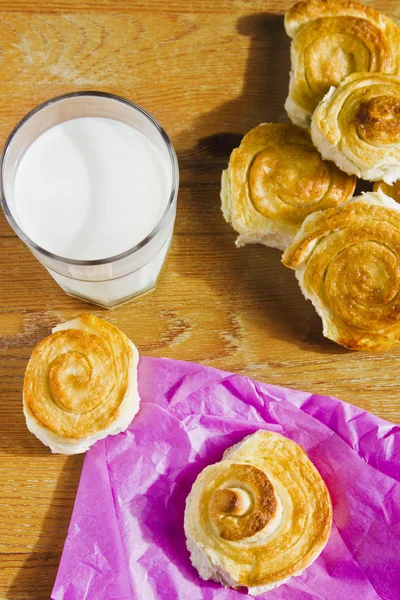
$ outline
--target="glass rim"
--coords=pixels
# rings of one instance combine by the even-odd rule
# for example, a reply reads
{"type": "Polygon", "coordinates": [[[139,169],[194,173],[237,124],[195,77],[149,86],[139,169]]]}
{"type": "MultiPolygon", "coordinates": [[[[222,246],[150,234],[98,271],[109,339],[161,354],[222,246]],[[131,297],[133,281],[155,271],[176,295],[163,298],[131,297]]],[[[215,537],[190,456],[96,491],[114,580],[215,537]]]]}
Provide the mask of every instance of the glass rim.
{"type": "Polygon", "coordinates": [[[136,253],[150,243],[161,230],[166,223],[176,200],[179,183],[179,173],[178,162],[175,150],[168,135],[156,119],[142,107],[120,96],[106,92],[94,91],[84,91],[72,92],[56,96],[36,106],[23,117],[15,126],[9,135],[6,141],[0,157],[0,202],[8,222],[17,235],[28,247],[54,261],[71,265],[85,267],[99,266],[119,261],[136,253]],[[16,134],[30,118],[48,106],[67,99],[85,97],[99,97],[125,104],[133,110],[140,113],[154,126],[161,136],[169,153],[172,175],[171,188],[167,205],[160,219],[150,233],[142,240],[134,246],[123,252],[106,258],[87,260],[74,259],[61,256],[47,250],[32,240],[20,227],[12,214],[7,202],[3,184],[4,164],[8,150],[16,134]]]}

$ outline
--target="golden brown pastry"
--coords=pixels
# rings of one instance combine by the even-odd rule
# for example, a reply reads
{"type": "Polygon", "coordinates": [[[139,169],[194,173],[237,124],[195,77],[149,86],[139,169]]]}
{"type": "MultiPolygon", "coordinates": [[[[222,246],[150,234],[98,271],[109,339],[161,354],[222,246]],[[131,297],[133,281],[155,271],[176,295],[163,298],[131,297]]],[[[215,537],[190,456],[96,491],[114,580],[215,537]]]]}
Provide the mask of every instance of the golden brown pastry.
{"type": "Polygon", "coordinates": [[[197,478],[187,499],[184,522],[188,548],[191,554],[191,560],[203,580],[213,579],[225,586],[248,588],[248,594],[255,596],[280,585],[294,575],[298,575],[316,559],[327,543],[332,523],[332,507],[328,491],[320,475],[303,450],[292,441],[276,433],[260,430],[226,451],[221,461],[205,468],[197,478]]]}
{"type": "Polygon", "coordinates": [[[387,74],[354,73],[345,79],[337,88],[330,91],[319,105],[313,115],[311,130],[312,139],[324,158],[334,161],[337,166],[348,173],[356,174],[360,178],[373,181],[382,179],[388,184],[400,178],[400,76],[387,74]]]}
{"type": "Polygon", "coordinates": [[[378,181],[374,183],[373,187],[373,191],[376,192],[380,190],[382,192],[386,195],[394,199],[398,203],[400,203],[400,180],[392,184],[388,184],[382,181],[378,181]]]}
{"type": "Polygon", "coordinates": [[[292,244],[283,255],[282,261],[285,266],[294,269],[305,297],[311,300],[323,322],[323,332],[326,337],[349,349],[374,351],[387,349],[399,342],[400,338],[400,205],[380,192],[371,192],[351,200],[344,206],[319,212],[307,218],[292,244]]]}
{"type": "Polygon", "coordinates": [[[25,373],[23,403],[28,429],[54,452],[69,454],[85,452],[95,441],[125,430],[139,409],[139,397],[137,387],[137,375],[138,353],[134,345],[118,328],[103,320],[91,315],[85,315],[56,327],[51,335],[40,342],[33,351],[25,373]]]}
{"type": "Polygon", "coordinates": [[[336,86],[347,76],[357,71],[391,73],[400,73],[400,31],[392,20],[371,8],[353,1],[327,0],[308,0],[295,4],[285,16],[285,27],[288,34],[292,39],[291,50],[292,67],[290,76],[289,95],[285,105],[286,111],[293,122],[302,126],[309,126],[311,117],[318,104],[329,90],[331,86],[336,86]]]}
{"type": "Polygon", "coordinates": [[[342,172],[332,163],[323,160],[313,145],[308,131],[291,124],[261,124],[246,134],[239,147],[232,152],[228,167],[223,173],[221,195],[223,213],[225,218],[239,234],[236,244],[240,246],[246,243],[259,242],[269,246],[285,249],[301,225],[306,216],[317,210],[338,205],[345,202],[352,196],[355,186],[355,179],[342,172]]]}

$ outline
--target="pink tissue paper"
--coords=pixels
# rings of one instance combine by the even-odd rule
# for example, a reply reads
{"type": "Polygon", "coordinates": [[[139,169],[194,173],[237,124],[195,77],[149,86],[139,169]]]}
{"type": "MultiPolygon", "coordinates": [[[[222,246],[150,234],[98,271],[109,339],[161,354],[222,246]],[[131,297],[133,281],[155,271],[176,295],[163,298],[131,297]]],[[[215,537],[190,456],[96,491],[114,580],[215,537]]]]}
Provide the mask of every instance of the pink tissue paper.
{"type": "Polygon", "coordinates": [[[52,595],[52,600],[244,600],[245,592],[225,588],[214,582],[201,580],[191,564],[185,542],[183,519],[186,498],[196,477],[204,467],[221,459],[224,450],[260,428],[279,432],[303,446],[325,480],[333,502],[334,524],[328,544],[318,559],[300,576],[259,597],[272,600],[400,600],[400,428],[340,400],[260,383],[247,377],[220,371],[200,365],[164,359],[142,358],[139,367],[139,388],[142,400],[140,411],[127,431],[99,442],[87,453],[71,521],[52,595]]]}

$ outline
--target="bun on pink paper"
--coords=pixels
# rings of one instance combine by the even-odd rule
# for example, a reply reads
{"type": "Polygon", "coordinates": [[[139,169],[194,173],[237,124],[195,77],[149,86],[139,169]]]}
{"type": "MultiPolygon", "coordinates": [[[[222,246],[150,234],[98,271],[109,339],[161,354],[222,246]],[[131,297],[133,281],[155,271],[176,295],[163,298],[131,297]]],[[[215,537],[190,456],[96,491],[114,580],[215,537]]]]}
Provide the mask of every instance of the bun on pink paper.
{"type": "Polygon", "coordinates": [[[258,596],[281,585],[294,576],[298,576],[315,561],[327,544],[332,524],[332,505],[325,483],[303,449],[291,440],[275,432],[259,430],[225,451],[221,461],[208,466],[199,474],[186,501],[185,518],[185,532],[192,563],[203,580],[214,580],[227,587],[247,589],[249,595],[258,596]]]}
{"type": "Polygon", "coordinates": [[[324,480],[332,500],[333,522],[328,542],[319,557],[300,575],[257,598],[268,600],[306,600],[320,598],[324,600],[399,600],[400,578],[400,538],[398,530],[400,515],[400,428],[356,407],[336,399],[259,383],[249,378],[216,370],[196,364],[163,359],[141,358],[139,368],[140,411],[126,431],[97,442],[87,453],[73,513],[57,577],[51,598],[55,600],[244,600],[243,592],[224,588],[214,581],[202,581],[191,564],[184,532],[184,513],[186,499],[197,477],[206,466],[220,461],[225,450],[257,431],[264,430],[278,433],[301,445],[324,480]]]}

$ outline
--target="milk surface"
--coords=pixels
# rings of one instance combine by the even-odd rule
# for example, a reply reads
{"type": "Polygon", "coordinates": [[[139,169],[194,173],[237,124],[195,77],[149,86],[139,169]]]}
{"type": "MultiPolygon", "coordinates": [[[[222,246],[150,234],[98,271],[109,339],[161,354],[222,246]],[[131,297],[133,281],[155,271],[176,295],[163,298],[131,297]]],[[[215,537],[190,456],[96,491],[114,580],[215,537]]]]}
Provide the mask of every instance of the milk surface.
{"type": "Polygon", "coordinates": [[[19,225],[29,238],[46,250],[65,258],[88,260],[111,257],[130,249],[145,238],[158,223],[167,205],[171,187],[171,175],[157,150],[144,135],[132,127],[116,120],[99,117],[85,117],[66,121],[48,130],[35,140],[23,156],[17,169],[14,184],[14,214],[19,225]]]}

